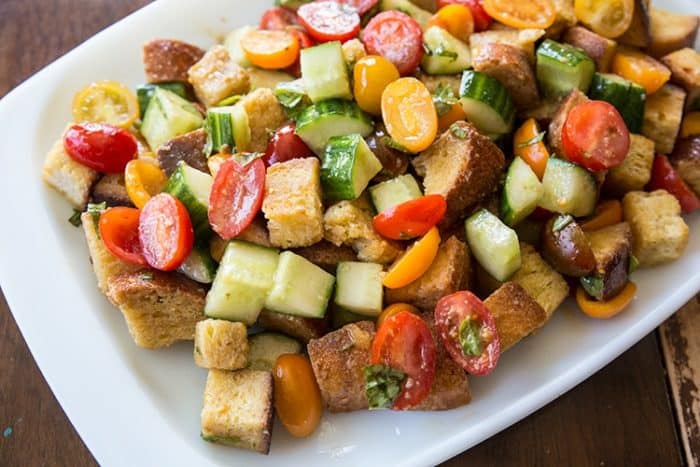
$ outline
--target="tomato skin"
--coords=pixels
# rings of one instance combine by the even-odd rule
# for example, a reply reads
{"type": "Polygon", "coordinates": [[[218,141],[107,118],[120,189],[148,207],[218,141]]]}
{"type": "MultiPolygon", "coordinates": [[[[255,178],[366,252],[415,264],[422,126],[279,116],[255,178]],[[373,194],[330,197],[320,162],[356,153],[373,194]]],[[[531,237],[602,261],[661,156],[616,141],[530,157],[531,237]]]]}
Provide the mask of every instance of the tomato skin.
{"type": "Polygon", "coordinates": [[[229,240],[237,236],[248,227],[262,207],[265,183],[265,164],[259,157],[242,167],[233,159],[229,159],[222,164],[214,180],[210,196],[208,216],[213,230],[223,238],[229,240]]]}
{"type": "Polygon", "coordinates": [[[345,5],[335,1],[318,0],[311,3],[307,3],[300,6],[297,12],[298,18],[301,24],[314,39],[320,42],[339,41],[344,42],[353,38],[359,33],[361,20],[357,10],[352,6],[345,5]]]}
{"type": "Polygon", "coordinates": [[[247,33],[241,38],[240,45],[246,57],[255,65],[261,68],[268,69],[282,69],[291,66],[299,59],[300,47],[298,36],[294,33],[287,30],[252,30],[247,33]]]}
{"type": "Polygon", "coordinates": [[[125,184],[128,196],[136,208],[142,208],[151,197],[161,192],[168,180],[167,176],[157,164],[144,159],[133,159],[126,165],[124,174],[125,184]]]}
{"type": "Polygon", "coordinates": [[[274,402],[276,412],[285,427],[294,437],[306,437],[314,432],[320,421],[323,411],[321,394],[308,358],[300,354],[283,354],[278,357],[273,370],[274,390],[274,402]]]}
{"type": "Polygon", "coordinates": [[[298,24],[296,15],[294,12],[282,7],[273,7],[266,10],[261,17],[259,24],[259,28],[265,30],[285,30],[288,26],[298,24]]]}
{"type": "Polygon", "coordinates": [[[82,123],[71,126],[67,131],[63,139],[65,150],[72,159],[96,171],[104,173],[123,173],[127,163],[136,156],[138,147],[135,138],[127,131],[107,124],[89,123],[82,123]]]}
{"type": "Polygon", "coordinates": [[[382,56],[394,64],[402,75],[407,75],[413,72],[419,64],[424,54],[422,39],[422,31],[420,26],[413,18],[399,11],[385,11],[372,18],[363,31],[361,38],[369,54],[382,56]]]}
{"type": "Polygon", "coordinates": [[[113,254],[120,259],[130,263],[148,266],[140,244],[138,232],[140,211],[138,209],[125,207],[113,207],[101,213],[98,224],[100,236],[106,248],[113,254]]]}
{"type": "Polygon", "coordinates": [[[392,410],[404,410],[419,404],[428,396],[435,378],[436,349],[431,332],[426,323],[418,316],[407,311],[402,311],[384,320],[382,325],[377,331],[371,349],[370,363],[389,366],[406,374],[406,378],[403,387],[393,403],[392,410]]]}
{"type": "Polygon", "coordinates": [[[354,95],[358,104],[363,110],[374,115],[381,115],[381,99],[384,89],[392,82],[399,79],[400,75],[395,66],[389,61],[383,57],[370,55],[361,58],[355,64],[353,68],[353,79],[354,95]]]}
{"type": "Polygon", "coordinates": [[[185,260],[192,250],[194,242],[194,233],[191,221],[187,210],[181,201],[169,193],[161,193],[151,198],[142,209],[139,218],[139,238],[145,259],[150,266],[161,271],[171,271],[177,269],[185,260]]]}
{"type": "Polygon", "coordinates": [[[497,365],[500,355],[500,342],[495,322],[491,313],[479,298],[467,291],[460,291],[444,297],[437,303],[435,310],[435,321],[438,333],[443,344],[453,360],[471,374],[476,375],[485,375],[490,373],[497,365]],[[458,333],[463,321],[469,317],[479,325],[479,336],[487,345],[482,348],[482,352],[479,356],[465,355],[458,337],[458,333]]]}
{"type": "Polygon", "coordinates": [[[653,163],[651,180],[646,188],[651,191],[661,189],[665,190],[677,198],[684,213],[690,213],[700,208],[700,200],[696,194],[690,189],[670,163],[667,157],[663,155],[656,155],[653,163]]]}
{"type": "Polygon", "coordinates": [[[420,314],[420,310],[414,306],[406,303],[394,303],[385,308],[382,312],[378,317],[376,323],[376,328],[381,327],[384,322],[389,318],[403,311],[415,314],[417,315],[420,314]]]}
{"type": "Polygon", "coordinates": [[[454,4],[459,4],[467,6],[470,8],[474,21],[475,31],[478,32],[487,30],[492,25],[493,20],[484,9],[480,0],[438,0],[437,5],[439,9],[447,5],[454,4]]]}
{"type": "Polygon", "coordinates": [[[609,103],[602,101],[588,101],[577,105],[571,110],[566,119],[562,132],[562,144],[566,158],[572,162],[580,165],[593,172],[607,170],[620,164],[628,154],[630,145],[630,137],[628,129],[618,111],[609,103]]]}
{"type": "Polygon", "coordinates": [[[447,208],[445,196],[434,194],[408,201],[387,210],[375,216],[373,220],[373,225],[376,231],[386,238],[397,240],[404,240],[422,236],[443,219],[447,208]]]}
{"type": "Polygon", "coordinates": [[[266,167],[282,162],[297,158],[315,157],[314,154],[295,132],[296,127],[295,123],[290,123],[277,130],[268,144],[265,154],[262,159],[266,167]]]}

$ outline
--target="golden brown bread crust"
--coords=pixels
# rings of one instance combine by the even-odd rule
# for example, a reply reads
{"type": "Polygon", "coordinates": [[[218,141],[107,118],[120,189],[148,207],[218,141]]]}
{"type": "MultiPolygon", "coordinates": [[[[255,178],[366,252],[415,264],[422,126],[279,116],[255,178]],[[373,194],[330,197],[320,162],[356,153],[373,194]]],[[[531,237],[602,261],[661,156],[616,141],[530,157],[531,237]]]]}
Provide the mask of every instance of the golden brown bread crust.
{"type": "Polygon", "coordinates": [[[91,202],[98,204],[104,202],[108,207],[121,206],[134,207],[127,193],[123,174],[106,174],[92,187],[91,194],[91,202]]]}
{"type": "Polygon", "coordinates": [[[509,92],[517,108],[522,109],[528,108],[536,104],[539,100],[539,94],[533,70],[525,53],[520,49],[511,45],[499,43],[491,43],[483,46],[480,50],[478,55],[472,58],[472,65],[475,70],[486,74],[499,81],[509,92]]]}
{"type": "Polygon", "coordinates": [[[596,268],[595,273],[603,279],[603,286],[601,300],[608,300],[616,296],[626,285],[628,278],[629,262],[632,246],[632,232],[630,226],[626,221],[588,233],[587,237],[590,242],[592,251],[596,261],[596,268]]]}
{"type": "Polygon", "coordinates": [[[265,310],[262,311],[258,317],[258,324],[266,330],[280,332],[296,338],[304,342],[308,342],[312,339],[318,338],[324,335],[329,329],[329,321],[330,313],[326,313],[325,317],[320,319],[310,318],[306,318],[265,310]]]}
{"type": "Polygon", "coordinates": [[[171,81],[188,82],[187,72],[191,66],[201,59],[205,51],[196,46],[178,40],[160,39],[154,39],[143,45],[143,60],[147,83],[169,82],[171,81]]]}
{"type": "Polygon", "coordinates": [[[650,23],[651,43],[647,50],[650,55],[657,58],[679,49],[686,47],[693,47],[697,35],[698,27],[700,23],[700,17],[694,15],[676,14],[652,7],[650,13],[650,23]]]}
{"type": "Polygon", "coordinates": [[[700,197],[700,135],[695,137],[678,140],[674,148],[674,153],[668,158],[681,177],[696,194],[700,197]]]}
{"type": "Polygon", "coordinates": [[[599,35],[581,26],[574,26],[566,31],[562,37],[562,41],[581,49],[595,61],[598,72],[608,72],[612,58],[616,52],[617,46],[616,42],[612,40],[599,35]]]}
{"type": "Polygon", "coordinates": [[[205,173],[209,173],[209,169],[207,163],[207,158],[204,151],[207,140],[207,132],[203,129],[199,129],[172,139],[157,149],[157,155],[158,163],[165,173],[169,176],[175,171],[179,163],[183,161],[192,167],[205,173]]]}
{"type": "Polygon", "coordinates": [[[504,352],[544,324],[547,319],[547,315],[542,307],[519,285],[513,282],[507,282],[487,298],[484,303],[494,317],[500,340],[501,352],[504,352]]]}
{"type": "Polygon", "coordinates": [[[569,112],[577,105],[588,100],[587,96],[577,89],[574,89],[560,104],[558,109],[550,122],[548,134],[548,143],[554,154],[560,155],[560,156],[564,154],[562,144],[562,130],[569,112]]]}
{"type": "Polygon", "coordinates": [[[294,250],[295,253],[303,257],[327,271],[331,273],[335,274],[338,263],[342,262],[357,261],[357,256],[352,248],[345,246],[337,246],[325,240],[321,241],[311,246],[294,250]]]}
{"type": "Polygon", "coordinates": [[[621,44],[642,48],[649,46],[651,42],[650,19],[650,0],[634,0],[634,12],[631,24],[625,33],[616,39],[621,44]]]}

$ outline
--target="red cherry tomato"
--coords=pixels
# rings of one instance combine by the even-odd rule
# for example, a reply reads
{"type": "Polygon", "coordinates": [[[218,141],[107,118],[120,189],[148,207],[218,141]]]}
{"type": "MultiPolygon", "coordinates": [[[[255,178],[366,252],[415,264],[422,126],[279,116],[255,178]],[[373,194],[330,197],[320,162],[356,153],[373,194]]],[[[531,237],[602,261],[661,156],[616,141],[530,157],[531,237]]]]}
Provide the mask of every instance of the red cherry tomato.
{"type": "Polygon", "coordinates": [[[630,143],[629,131],[618,111],[609,103],[602,101],[588,101],[577,105],[571,110],[566,119],[562,132],[562,145],[567,159],[582,166],[591,171],[603,171],[614,167],[620,164],[628,154],[630,143]]]}
{"type": "Polygon", "coordinates": [[[297,158],[314,157],[314,153],[309,148],[295,133],[296,126],[294,123],[290,123],[277,130],[268,144],[263,160],[266,166],[267,166],[297,158]]]}
{"type": "Polygon", "coordinates": [[[373,17],[362,32],[362,39],[370,55],[380,55],[392,62],[403,76],[413,72],[419,64],[424,54],[422,39],[422,31],[419,24],[411,17],[399,11],[385,11],[373,17]]]}
{"type": "Polygon", "coordinates": [[[298,18],[300,22],[314,39],[320,42],[339,41],[343,42],[352,39],[359,33],[361,20],[357,11],[354,7],[329,0],[324,0],[303,4],[297,11],[298,18]]]}
{"type": "Polygon", "coordinates": [[[182,264],[192,251],[194,240],[193,227],[187,209],[181,201],[169,193],[162,193],[153,197],[145,204],[140,213],[138,233],[144,256],[148,264],[153,268],[164,271],[171,271],[176,269],[182,264]]]}
{"type": "Polygon", "coordinates": [[[697,196],[687,185],[678,174],[664,155],[656,155],[653,165],[651,179],[647,187],[650,191],[659,189],[663,189],[667,191],[678,199],[684,213],[690,213],[700,208],[700,201],[697,196]]]}
{"type": "Polygon", "coordinates": [[[227,241],[237,236],[248,227],[260,210],[263,202],[265,186],[265,165],[259,157],[243,166],[231,158],[222,164],[214,180],[210,196],[208,214],[210,223],[214,231],[227,241]]]}
{"type": "Polygon", "coordinates": [[[379,2],[378,0],[337,0],[339,3],[353,6],[357,11],[360,16],[361,16],[375,8],[379,2]]]}
{"type": "Polygon", "coordinates": [[[460,291],[444,297],[437,303],[434,313],[437,331],[444,346],[453,360],[471,374],[476,375],[485,375],[491,372],[497,365],[500,355],[500,342],[494,319],[491,313],[479,298],[467,291],[460,291]]]}
{"type": "Polygon", "coordinates": [[[493,20],[489,14],[483,8],[480,0],[438,0],[437,5],[439,9],[450,4],[461,4],[470,8],[472,15],[474,19],[475,31],[478,32],[487,30],[492,25],[493,20]]]}
{"type": "Polygon", "coordinates": [[[134,264],[147,265],[139,240],[138,231],[140,210],[126,207],[113,207],[101,213],[98,224],[100,236],[106,248],[114,255],[120,259],[134,264]]]}
{"type": "Polygon", "coordinates": [[[107,124],[89,123],[82,123],[71,126],[64,136],[64,147],[69,156],[80,163],[99,172],[106,173],[122,173],[127,163],[137,155],[137,143],[134,137],[127,131],[107,124]]]}
{"type": "Polygon", "coordinates": [[[400,392],[394,401],[392,409],[397,410],[404,410],[422,402],[429,393],[435,377],[436,349],[430,330],[425,322],[418,316],[407,311],[403,311],[386,319],[378,330],[372,344],[370,362],[374,365],[385,365],[406,374],[406,379],[400,392]]]}
{"type": "Polygon", "coordinates": [[[373,225],[376,231],[386,238],[398,240],[405,240],[425,235],[429,230],[442,220],[446,212],[447,204],[443,195],[427,195],[422,197],[397,205],[375,216],[373,220],[373,225]]]}
{"type": "Polygon", "coordinates": [[[298,24],[295,13],[287,9],[280,7],[273,7],[266,10],[260,19],[259,28],[265,30],[284,30],[289,26],[298,24]]]}

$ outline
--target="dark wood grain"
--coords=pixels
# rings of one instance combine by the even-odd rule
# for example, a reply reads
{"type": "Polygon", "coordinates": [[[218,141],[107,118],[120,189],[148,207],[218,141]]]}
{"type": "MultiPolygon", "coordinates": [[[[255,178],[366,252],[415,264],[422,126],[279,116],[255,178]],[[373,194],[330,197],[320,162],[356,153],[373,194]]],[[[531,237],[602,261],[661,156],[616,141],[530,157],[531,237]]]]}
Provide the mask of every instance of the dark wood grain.
{"type": "MultiPolygon", "coordinates": [[[[667,390],[664,369],[656,335],[651,335],[586,382],[533,415],[500,434],[452,460],[446,465],[495,466],[525,465],[530,466],[679,466],[683,464],[667,390]]],[[[54,398],[34,362],[4,301],[0,295],[0,434],[0,466],[68,465],[78,467],[96,464],[54,398]]],[[[101,29],[148,2],[143,0],[0,0],[0,97],[42,67],[101,29]]]]}

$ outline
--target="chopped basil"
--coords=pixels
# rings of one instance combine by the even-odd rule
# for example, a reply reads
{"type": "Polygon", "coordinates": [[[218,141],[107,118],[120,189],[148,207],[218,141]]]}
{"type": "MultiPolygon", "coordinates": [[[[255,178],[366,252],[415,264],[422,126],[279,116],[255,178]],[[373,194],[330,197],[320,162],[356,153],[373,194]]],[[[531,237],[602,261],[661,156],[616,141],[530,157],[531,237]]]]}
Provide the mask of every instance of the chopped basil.
{"type": "Polygon", "coordinates": [[[365,385],[365,389],[370,409],[388,408],[392,406],[401,389],[406,378],[406,374],[385,365],[369,365],[364,368],[365,385]]]}
{"type": "Polygon", "coordinates": [[[459,338],[460,344],[465,355],[470,356],[478,356],[482,354],[483,350],[483,343],[480,334],[480,327],[478,323],[468,317],[461,324],[459,330],[459,338]]]}
{"type": "Polygon", "coordinates": [[[639,262],[637,258],[633,255],[630,255],[629,263],[628,268],[628,275],[633,273],[639,266],[639,262]]]}
{"type": "Polygon", "coordinates": [[[92,217],[98,237],[99,237],[99,230],[98,226],[101,213],[107,209],[107,202],[103,202],[98,204],[88,203],[86,212],[90,214],[92,217]]]}
{"type": "Polygon", "coordinates": [[[433,95],[433,101],[439,118],[449,112],[458,101],[451,87],[442,83],[440,83],[433,95]]]}
{"type": "Polygon", "coordinates": [[[81,218],[82,212],[78,210],[74,209],[73,213],[69,219],[68,220],[72,225],[76,227],[80,227],[82,224],[81,218]]]}
{"type": "Polygon", "coordinates": [[[467,138],[467,132],[463,128],[456,124],[453,124],[450,128],[451,133],[456,137],[463,140],[467,138]]]}
{"type": "Polygon", "coordinates": [[[584,289],[586,293],[591,296],[597,300],[601,301],[603,296],[604,285],[603,277],[597,274],[594,275],[583,277],[579,280],[584,289]]]}
{"type": "Polygon", "coordinates": [[[552,233],[556,233],[558,232],[574,221],[573,217],[570,215],[559,215],[554,221],[552,227],[552,233]]]}
{"type": "Polygon", "coordinates": [[[223,107],[232,105],[236,103],[242,99],[244,97],[241,95],[236,95],[225,98],[216,105],[218,107],[223,107]]]}
{"type": "Polygon", "coordinates": [[[149,272],[145,272],[147,273],[143,273],[138,277],[142,280],[145,281],[149,281],[153,280],[153,273],[149,272]]]}
{"type": "Polygon", "coordinates": [[[300,80],[290,82],[286,82],[278,84],[274,92],[279,102],[284,108],[290,118],[295,119],[308,105],[303,84],[300,80]]]}
{"type": "Polygon", "coordinates": [[[443,44],[438,44],[433,50],[426,44],[423,45],[426,56],[437,56],[446,58],[450,58],[452,62],[458,58],[458,53],[447,49],[443,44]]]}
{"type": "Polygon", "coordinates": [[[524,142],[517,145],[518,148],[524,148],[538,143],[542,141],[543,141],[544,137],[546,133],[545,131],[542,131],[532,138],[524,142]]]}
{"type": "Polygon", "coordinates": [[[386,146],[392,149],[409,154],[412,154],[409,150],[392,138],[388,136],[384,136],[381,138],[381,142],[386,146]]]}

